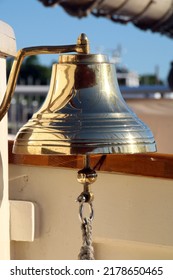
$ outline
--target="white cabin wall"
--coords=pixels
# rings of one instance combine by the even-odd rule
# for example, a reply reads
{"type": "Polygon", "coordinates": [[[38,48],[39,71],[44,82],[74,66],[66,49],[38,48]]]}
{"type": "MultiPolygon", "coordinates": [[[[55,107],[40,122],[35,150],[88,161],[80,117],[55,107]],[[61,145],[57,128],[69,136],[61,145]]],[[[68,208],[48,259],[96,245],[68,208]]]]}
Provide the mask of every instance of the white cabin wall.
{"type": "MultiPolygon", "coordinates": [[[[9,211],[8,190],[8,153],[7,126],[7,117],[3,117],[5,118],[0,122],[0,130],[1,134],[0,141],[0,259],[9,259],[10,257],[10,246],[9,225],[9,211]]],[[[6,59],[4,58],[0,58],[0,73],[1,71],[0,80],[0,101],[2,100],[6,85],[6,59]]]]}
{"type": "MultiPolygon", "coordinates": [[[[173,259],[173,180],[164,179],[99,172],[98,181],[91,186],[95,196],[94,204],[95,214],[93,225],[93,235],[96,259],[173,259]]],[[[75,200],[82,190],[82,185],[78,184],[76,178],[77,170],[64,169],[58,168],[24,166],[10,165],[10,199],[23,200],[31,201],[36,203],[39,209],[39,219],[36,221],[40,231],[39,235],[34,242],[22,242],[12,241],[12,247],[13,253],[12,258],[17,259],[76,259],[82,242],[80,226],[80,222],[78,218],[78,204],[75,200]],[[23,175],[27,175],[29,180],[18,180],[23,175]]]]}
{"type": "MultiPolygon", "coordinates": [[[[8,179],[9,179],[8,172],[8,127],[7,114],[0,123],[0,134],[1,132],[0,141],[0,259],[4,260],[5,259],[10,259],[10,227],[9,206],[9,202],[8,179]]],[[[11,56],[15,56],[16,52],[16,44],[14,32],[10,26],[4,22],[0,21],[0,104],[3,99],[5,93],[6,87],[6,57],[11,56]]]]}

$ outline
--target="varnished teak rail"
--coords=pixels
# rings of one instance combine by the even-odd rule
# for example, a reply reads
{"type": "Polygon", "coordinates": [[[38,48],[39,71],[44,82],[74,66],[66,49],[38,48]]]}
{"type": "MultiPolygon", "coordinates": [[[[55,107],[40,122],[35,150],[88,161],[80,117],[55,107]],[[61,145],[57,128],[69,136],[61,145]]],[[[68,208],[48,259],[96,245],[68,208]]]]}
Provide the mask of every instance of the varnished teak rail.
{"type": "MultiPolygon", "coordinates": [[[[173,179],[173,155],[161,154],[155,153],[150,154],[143,154],[121,155],[116,154],[103,156],[101,155],[91,155],[91,166],[100,171],[109,172],[114,172],[118,173],[131,174],[154,177],[166,178],[173,179]]],[[[83,167],[83,156],[68,156],[52,155],[48,156],[32,155],[17,155],[12,153],[12,149],[13,141],[9,140],[9,163],[12,164],[23,165],[44,166],[51,167],[74,168],[79,169],[83,167]]]]}

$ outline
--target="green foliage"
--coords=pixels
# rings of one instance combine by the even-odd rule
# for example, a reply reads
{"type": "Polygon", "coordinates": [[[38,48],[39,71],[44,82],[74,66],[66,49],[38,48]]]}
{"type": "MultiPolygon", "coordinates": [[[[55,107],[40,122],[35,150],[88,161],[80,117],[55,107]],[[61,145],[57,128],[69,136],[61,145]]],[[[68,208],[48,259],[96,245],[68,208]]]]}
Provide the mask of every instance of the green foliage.
{"type": "MultiPolygon", "coordinates": [[[[18,79],[18,84],[33,84],[33,85],[37,84],[44,85],[49,84],[51,72],[51,67],[45,66],[40,64],[40,62],[37,56],[30,56],[25,59],[21,67],[18,79]]],[[[9,75],[11,68],[12,61],[8,59],[7,64],[7,75],[9,75]]]]}
{"type": "Polygon", "coordinates": [[[164,84],[162,83],[164,82],[159,79],[158,78],[156,75],[152,74],[147,74],[145,75],[141,75],[140,78],[140,85],[157,85],[155,84],[160,85],[164,84]]]}

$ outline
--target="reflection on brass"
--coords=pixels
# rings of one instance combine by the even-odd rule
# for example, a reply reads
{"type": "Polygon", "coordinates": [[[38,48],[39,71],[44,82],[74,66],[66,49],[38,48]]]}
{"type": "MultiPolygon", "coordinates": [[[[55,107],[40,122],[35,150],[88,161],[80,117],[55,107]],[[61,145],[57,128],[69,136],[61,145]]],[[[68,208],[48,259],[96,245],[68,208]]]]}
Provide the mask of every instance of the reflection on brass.
{"type": "Polygon", "coordinates": [[[73,45],[55,46],[42,46],[30,47],[19,50],[16,55],[15,59],[13,63],[9,78],[5,95],[0,107],[0,120],[2,119],[8,110],[11,102],[12,96],[14,92],[18,76],[23,59],[27,56],[29,56],[41,54],[52,54],[70,52],[85,53],[89,53],[89,44],[88,39],[85,34],[82,33],[78,38],[77,40],[77,44],[73,45]]]}
{"type": "Polygon", "coordinates": [[[126,153],[137,153],[152,152],[156,151],[156,145],[152,134],[149,128],[129,109],[122,96],[119,89],[116,76],[115,65],[110,63],[105,55],[98,54],[67,54],[59,56],[59,64],[53,65],[50,89],[44,104],[20,130],[17,135],[13,150],[14,153],[25,154],[92,154],[126,153]]]}

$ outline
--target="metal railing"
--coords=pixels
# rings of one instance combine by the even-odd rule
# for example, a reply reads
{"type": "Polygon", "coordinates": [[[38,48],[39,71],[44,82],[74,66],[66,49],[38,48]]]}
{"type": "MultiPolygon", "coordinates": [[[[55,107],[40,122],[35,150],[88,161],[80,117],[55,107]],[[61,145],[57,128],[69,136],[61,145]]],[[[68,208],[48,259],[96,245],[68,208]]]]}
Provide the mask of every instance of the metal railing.
{"type": "MultiPolygon", "coordinates": [[[[49,89],[49,86],[28,86],[20,85],[16,87],[14,96],[12,100],[8,115],[9,119],[9,134],[16,134],[20,127],[27,122],[30,117],[35,113],[44,101],[49,89]]],[[[143,86],[135,87],[119,86],[124,99],[135,99],[150,98],[154,99],[167,98],[173,98],[173,92],[166,86],[155,85],[153,86],[143,86]]]]}

